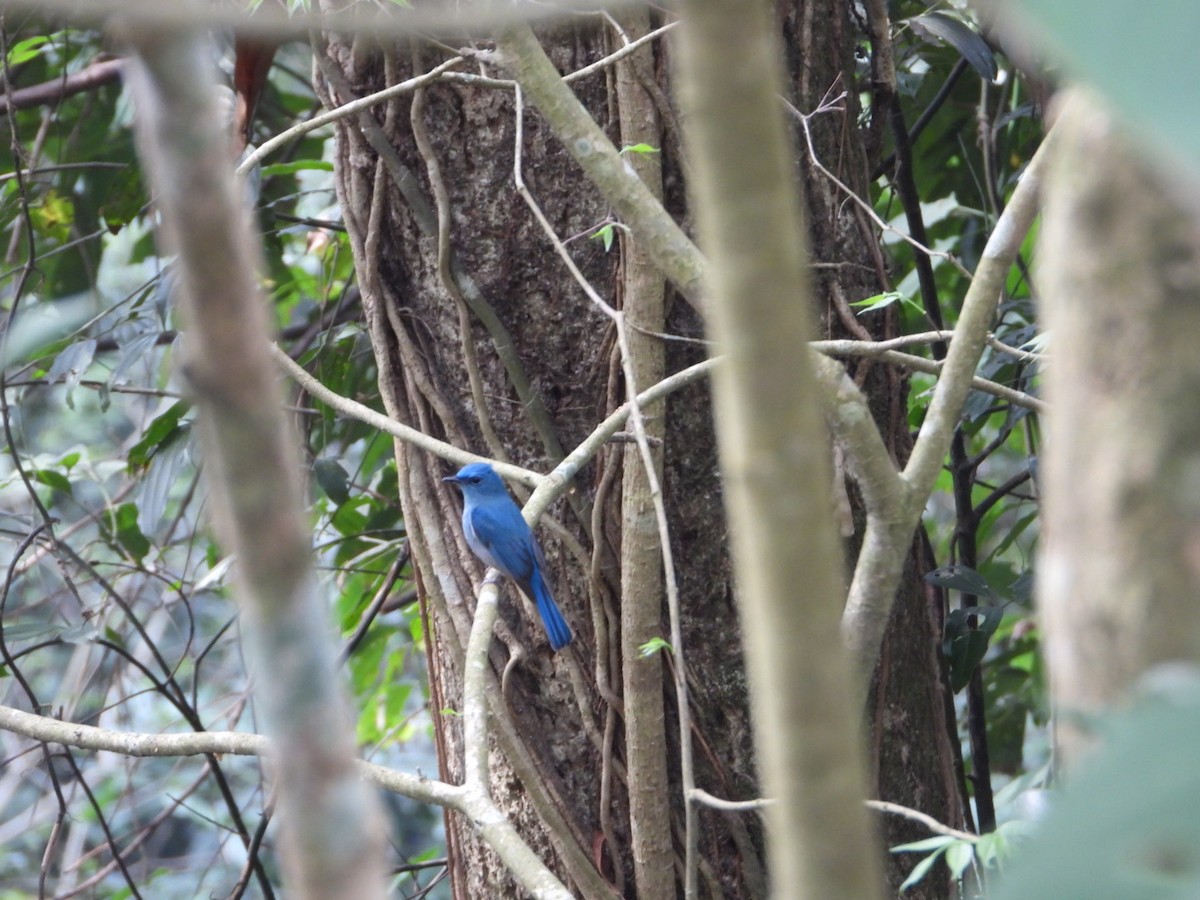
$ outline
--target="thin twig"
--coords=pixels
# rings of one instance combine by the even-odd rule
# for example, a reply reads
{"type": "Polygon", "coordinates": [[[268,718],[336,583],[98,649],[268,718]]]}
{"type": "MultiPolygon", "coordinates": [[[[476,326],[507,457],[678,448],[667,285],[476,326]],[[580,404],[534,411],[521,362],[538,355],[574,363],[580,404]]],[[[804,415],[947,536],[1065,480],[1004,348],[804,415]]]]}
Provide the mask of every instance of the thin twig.
{"type": "MultiPolygon", "coordinates": [[[[875,345],[882,342],[844,341],[835,340],[813,342],[814,349],[832,356],[874,357],[920,372],[937,375],[942,372],[945,364],[944,360],[934,360],[893,350],[878,350],[875,345]]],[[[971,387],[997,397],[1015,405],[1044,414],[1048,408],[1045,402],[1027,393],[972,374],[969,383],[971,387]]]]}
{"type": "Polygon", "coordinates": [[[340,651],[337,661],[339,665],[349,658],[365,636],[372,623],[390,597],[391,591],[404,567],[408,563],[410,555],[410,546],[406,541],[403,551],[397,554],[389,570],[380,584],[373,599],[364,611],[352,635],[347,640],[340,651]]]}
{"type": "Polygon", "coordinates": [[[886,801],[872,800],[865,800],[864,803],[867,807],[878,811],[900,816],[921,823],[935,833],[952,837],[974,844],[979,842],[981,836],[968,832],[959,830],[943,824],[931,816],[917,810],[898,804],[886,801]]]}
{"type": "MultiPolygon", "coordinates": [[[[88,162],[65,163],[41,166],[29,169],[20,170],[20,176],[26,178],[37,175],[49,174],[64,171],[100,169],[126,169],[130,167],[127,163],[99,161],[90,161],[88,162]]],[[[0,185],[18,177],[18,171],[0,174],[0,185]]],[[[4,109],[2,103],[4,95],[0,95],[0,110],[4,109]]],[[[102,232],[95,232],[95,236],[102,232]]]]}
{"type": "Polygon", "coordinates": [[[824,166],[817,154],[809,123],[810,117],[832,111],[841,111],[841,107],[836,105],[845,97],[845,92],[831,98],[827,95],[812,113],[804,114],[786,99],[781,99],[785,106],[801,124],[810,158],[815,167],[845,193],[848,199],[860,207],[882,231],[894,234],[909,244],[920,254],[942,258],[949,262],[969,281],[973,274],[963,266],[953,254],[933,250],[915,240],[912,236],[895,228],[881,218],[870,204],[866,202],[854,191],[832,172],[824,166]]]}
{"type": "MultiPolygon", "coordinates": [[[[935,330],[905,335],[889,339],[869,342],[878,350],[891,350],[909,346],[929,344],[941,341],[951,341],[955,335],[953,330],[935,330]]],[[[1014,347],[999,340],[993,333],[989,332],[987,339],[988,346],[999,352],[1016,358],[1024,362],[1036,363],[1045,361],[1046,355],[1014,347]]],[[[847,341],[814,341],[809,345],[823,352],[839,352],[840,348],[849,347],[861,342],[847,341]]],[[[847,350],[843,352],[854,352],[847,350]]]]}
{"type": "MultiPolygon", "coordinates": [[[[332,391],[305,370],[275,345],[271,345],[271,355],[286,372],[311,395],[336,411],[352,417],[399,439],[460,466],[472,462],[489,460],[427,435],[416,429],[395,421],[365,405],[332,391]]],[[[536,488],[545,477],[533,471],[508,463],[495,463],[496,470],[506,478],[536,488]]]]}
{"type": "Polygon", "coordinates": [[[665,34],[676,26],[677,22],[670,22],[630,42],[626,35],[622,34],[624,44],[620,49],[590,64],[563,76],[563,80],[568,83],[587,77],[595,72],[612,65],[635,52],[645,44],[652,42],[665,34]]]}
{"type": "Polygon", "coordinates": [[[274,151],[309,132],[349,116],[354,115],[399,96],[416,91],[428,84],[439,79],[443,74],[464,61],[462,56],[449,59],[427,72],[363,97],[348,101],[333,109],[290,127],[264,142],[241,161],[236,170],[237,175],[244,175],[274,151]]]}
{"type": "MultiPolygon", "coordinates": [[[[162,734],[123,732],[38,715],[0,705],[0,729],[39,741],[88,750],[108,751],[128,757],[175,757],[207,755],[265,756],[269,751],[267,737],[247,732],[204,731],[162,734]]],[[[371,784],[419,801],[441,805],[455,805],[460,791],[453,786],[418,775],[410,775],[360,760],[357,764],[359,773],[371,784]]]]}

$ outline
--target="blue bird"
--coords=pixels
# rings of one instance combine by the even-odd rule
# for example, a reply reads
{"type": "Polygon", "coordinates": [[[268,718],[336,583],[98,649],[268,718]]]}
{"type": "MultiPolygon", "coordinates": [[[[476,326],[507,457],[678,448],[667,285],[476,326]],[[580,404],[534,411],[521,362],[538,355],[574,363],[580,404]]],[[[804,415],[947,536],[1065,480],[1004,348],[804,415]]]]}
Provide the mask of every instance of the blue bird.
{"type": "Polygon", "coordinates": [[[546,565],[543,554],[530,528],[493,467],[486,463],[470,463],[442,481],[457,484],[465,498],[462,525],[465,537],[474,554],[486,564],[497,569],[517,584],[524,594],[534,600],[553,650],[558,651],[571,642],[573,635],[555,602],[543,575],[546,565]]]}

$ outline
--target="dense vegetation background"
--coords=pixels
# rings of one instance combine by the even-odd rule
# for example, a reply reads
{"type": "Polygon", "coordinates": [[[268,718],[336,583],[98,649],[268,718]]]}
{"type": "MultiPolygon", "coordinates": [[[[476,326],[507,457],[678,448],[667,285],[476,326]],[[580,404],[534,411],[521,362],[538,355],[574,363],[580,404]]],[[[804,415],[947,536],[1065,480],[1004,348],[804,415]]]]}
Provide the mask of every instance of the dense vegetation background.
{"type": "MultiPolygon", "coordinates": [[[[473,760],[466,659],[479,574],[458,538],[456,499],[436,482],[457,460],[381,429],[362,406],[455,447],[528,468],[520,501],[637,390],[689,373],[565,473],[575,489],[551,507],[539,530],[577,645],[551,658],[516,595],[507,593],[489,660],[491,798],[526,844],[577,894],[658,897],[693,884],[702,896],[764,896],[772,869],[761,819],[763,733],[812,740],[814,707],[764,722],[763,691],[787,695],[742,662],[758,618],[729,547],[730,444],[716,431],[704,360],[723,339],[714,310],[731,263],[709,244],[712,270],[688,269],[688,236],[721,234],[696,185],[722,181],[701,161],[675,13],[633,7],[565,16],[536,29],[423,26],[423,37],[285,34],[209,44],[222,76],[229,165],[282,134],[239,183],[264,247],[260,282],[280,350],[315,381],[286,382],[286,402],[306,470],[306,512],[321,598],[361,757],[398,772],[471,783],[473,760]],[[559,73],[620,158],[615,188],[583,161],[601,140],[562,112],[559,73]],[[649,188],[648,198],[620,199],[622,170],[649,188]],[[317,129],[296,128],[328,109],[342,114],[317,129]],[[360,111],[344,104],[401,84],[360,111]]],[[[817,310],[817,350],[846,368],[817,367],[832,432],[833,522],[844,540],[850,612],[830,618],[800,586],[771,598],[783,621],[816,631],[841,617],[856,669],[832,703],[865,726],[868,794],[886,847],[888,890],[916,896],[989,896],[1018,843],[1028,847],[1037,885],[1101,872],[1086,854],[1115,858],[1103,828],[1066,846],[1030,836],[1063,765],[1094,739],[1092,722],[1158,662],[1194,659],[1194,409],[1194,191],[1174,155],[1143,163],[1092,100],[1077,99],[1052,174],[1035,162],[1062,73],[1038,63],[1016,28],[997,28],[961,4],[805,2],[778,4],[773,26],[803,232],[792,256],[812,262],[798,306],[817,310]],[[1058,364],[1060,434],[1088,432],[1081,449],[1042,466],[1046,354],[1058,364]],[[888,506],[879,497],[939,422],[946,427],[925,491],[888,506]],[[1058,204],[1026,232],[1012,224],[1033,201],[1016,192],[1033,164],[1058,204]],[[883,570],[879,628],[852,616],[861,573],[883,570]],[[989,288],[993,305],[961,342],[948,339],[989,288]],[[1033,603],[1040,558],[1055,573],[1040,622],[1033,603]],[[1049,338],[1039,306],[1050,290],[1064,311],[1049,338]],[[966,369],[947,349],[974,341],[982,348],[966,369]],[[848,409],[878,429],[866,452],[848,409]],[[1084,571],[1098,578],[1077,606],[1068,598],[1084,571]],[[961,384],[959,407],[934,392],[938,381],[961,384]],[[1058,552],[1041,547],[1044,521],[1057,522],[1058,552]],[[1131,178],[1085,181],[1089,166],[1131,178]],[[877,562],[875,539],[892,547],[894,563],[877,562]],[[1056,756],[1052,720],[1071,733],[1056,756]]],[[[247,662],[236,602],[238,554],[209,530],[211,465],[192,439],[198,417],[178,263],[156,242],[157,196],[135,144],[128,33],[15,4],[0,20],[5,83],[0,372],[0,537],[8,552],[0,598],[0,694],[4,707],[120,733],[264,731],[254,691],[281,671],[247,662]]],[[[239,749],[155,756],[30,735],[7,718],[0,736],[0,896],[275,896],[284,876],[268,765],[239,749]]],[[[1183,763],[1171,756],[1152,763],[1170,784],[1138,787],[1150,747],[1187,745],[1194,722],[1150,708],[1112,740],[1126,754],[1100,812],[1067,796],[1056,813],[1147,837],[1132,868],[1175,889],[1196,879],[1183,763]]],[[[384,792],[393,896],[519,896],[532,882],[479,821],[415,799],[409,782],[384,792]]],[[[728,141],[749,173],[771,161],[768,143],[728,141]]],[[[1160,687],[1195,714],[1190,673],[1160,687]]],[[[744,306],[738,315],[767,333],[784,322],[744,306]]],[[[819,545],[798,528],[797,556],[819,545]]],[[[864,842],[845,851],[863,861],[876,851],[864,842]]]]}

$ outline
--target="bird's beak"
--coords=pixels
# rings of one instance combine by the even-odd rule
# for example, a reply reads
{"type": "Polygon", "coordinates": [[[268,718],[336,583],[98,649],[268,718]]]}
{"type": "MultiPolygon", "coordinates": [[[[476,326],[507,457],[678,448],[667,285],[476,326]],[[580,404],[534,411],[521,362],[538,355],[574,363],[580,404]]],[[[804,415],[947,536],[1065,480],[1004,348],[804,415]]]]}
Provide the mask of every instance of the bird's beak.
{"type": "Polygon", "coordinates": [[[458,483],[458,478],[456,474],[451,476],[447,476],[441,479],[443,483],[449,482],[452,483],[458,483]]]}

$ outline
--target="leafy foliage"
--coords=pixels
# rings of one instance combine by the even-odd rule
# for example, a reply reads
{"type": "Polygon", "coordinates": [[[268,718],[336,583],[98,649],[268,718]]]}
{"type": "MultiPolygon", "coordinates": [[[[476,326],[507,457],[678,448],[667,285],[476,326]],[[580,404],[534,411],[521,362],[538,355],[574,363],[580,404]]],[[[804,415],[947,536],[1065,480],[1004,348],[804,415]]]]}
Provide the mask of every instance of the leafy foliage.
{"type": "Polygon", "coordinates": [[[1144,686],[1149,695],[1139,707],[1090,726],[1105,737],[1104,746],[1094,758],[1087,759],[1058,797],[995,894],[1001,900],[1038,895],[1107,898],[1178,898],[1194,896],[1200,888],[1200,825],[1194,813],[1200,797],[1200,777],[1189,750],[1200,736],[1200,685],[1194,670],[1181,668],[1151,672],[1144,686]]]}

